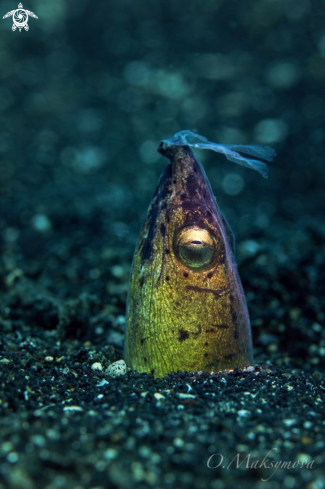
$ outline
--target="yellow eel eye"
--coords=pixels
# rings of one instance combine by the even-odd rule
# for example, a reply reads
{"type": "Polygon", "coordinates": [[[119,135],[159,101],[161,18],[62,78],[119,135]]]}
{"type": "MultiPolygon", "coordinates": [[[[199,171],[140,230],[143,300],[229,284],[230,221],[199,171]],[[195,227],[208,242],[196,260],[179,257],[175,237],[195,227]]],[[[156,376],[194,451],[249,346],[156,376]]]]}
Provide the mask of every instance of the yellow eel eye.
{"type": "Polygon", "coordinates": [[[213,263],[217,255],[218,244],[216,238],[210,234],[208,230],[194,226],[183,228],[176,236],[174,248],[176,256],[185,266],[194,270],[199,271],[207,267],[213,263]]]}

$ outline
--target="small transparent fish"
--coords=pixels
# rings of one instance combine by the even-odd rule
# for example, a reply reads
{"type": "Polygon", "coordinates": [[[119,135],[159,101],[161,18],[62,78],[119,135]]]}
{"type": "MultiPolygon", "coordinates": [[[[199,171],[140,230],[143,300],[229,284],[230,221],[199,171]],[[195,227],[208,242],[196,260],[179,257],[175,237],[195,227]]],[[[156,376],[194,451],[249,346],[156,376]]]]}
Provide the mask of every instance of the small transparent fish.
{"type": "Polygon", "coordinates": [[[253,361],[251,330],[247,305],[234,258],[229,228],[219,209],[204,169],[190,147],[213,150],[224,154],[231,161],[256,170],[266,177],[268,168],[264,163],[242,156],[240,152],[270,161],[276,153],[271,148],[254,146],[222,145],[210,142],[205,138],[189,131],[181,131],[171,139],[162,141],[157,151],[170,160],[161,176],[137,244],[132,266],[127,308],[127,326],[125,344],[125,362],[133,369],[160,377],[176,371],[217,371],[251,365],[253,361]]]}
{"type": "Polygon", "coordinates": [[[268,178],[268,168],[266,164],[260,161],[244,157],[240,153],[246,154],[260,158],[270,162],[273,160],[276,155],[274,149],[268,146],[242,145],[224,145],[215,143],[208,141],[205,137],[192,132],[188,130],[184,130],[175,134],[172,139],[163,140],[162,142],[168,145],[186,145],[200,149],[209,149],[224,154],[228,160],[245,167],[253,169],[259,172],[264,178],[268,178]]]}

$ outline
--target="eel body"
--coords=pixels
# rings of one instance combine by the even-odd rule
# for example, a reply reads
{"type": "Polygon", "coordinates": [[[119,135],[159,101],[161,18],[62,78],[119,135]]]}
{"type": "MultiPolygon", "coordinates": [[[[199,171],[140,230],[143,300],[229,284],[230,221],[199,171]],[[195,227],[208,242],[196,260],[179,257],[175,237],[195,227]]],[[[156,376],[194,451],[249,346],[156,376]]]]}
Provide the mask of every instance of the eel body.
{"type": "Polygon", "coordinates": [[[151,373],[156,377],[162,377],[173,371],[217,371],[250,365],[253,361],[250,321],[245,298],[231,247],[229,230],[214,198],[209,181],[202,166],[188,145],[173,145],[162,142],[157,150],[171,161],[162,173],[137,244],[132,266],[127,308],[127,325],[125,345],[125,360],[130,367],[141,372],[151,373]]]}

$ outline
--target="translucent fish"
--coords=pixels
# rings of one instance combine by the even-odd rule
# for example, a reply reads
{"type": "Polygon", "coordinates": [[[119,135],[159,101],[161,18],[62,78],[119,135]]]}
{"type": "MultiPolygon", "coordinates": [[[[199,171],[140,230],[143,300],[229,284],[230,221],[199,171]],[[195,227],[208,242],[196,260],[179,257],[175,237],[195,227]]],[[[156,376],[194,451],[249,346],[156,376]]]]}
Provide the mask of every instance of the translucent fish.
{"type": "Polygon", "coordinates": [[[163,140],[162,142],[166,145],[180,145],[178,146],[186,145],[200,149],[209,149],[219,153],[223,153],[229,161],[231,161],[245,167],[253,169],[259,172],[264,178],[268,178],[268,166],[264,163],[258,160],[247,158],[239,153],[247,154],[271,162],[276,155],[274,149],[268,146],[242,145],[224,145],[208,141],[205,137],[188,130],[184,130],[175,134],[172,139],[163,140]]]}

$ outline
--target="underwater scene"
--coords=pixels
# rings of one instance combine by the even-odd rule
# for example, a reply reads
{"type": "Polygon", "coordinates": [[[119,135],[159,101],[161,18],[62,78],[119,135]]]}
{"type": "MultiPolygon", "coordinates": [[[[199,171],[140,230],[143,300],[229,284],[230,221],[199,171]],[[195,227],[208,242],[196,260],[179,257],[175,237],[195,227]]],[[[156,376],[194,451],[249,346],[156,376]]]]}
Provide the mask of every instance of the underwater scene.
{"type": "Polygon", "coordinates": [[[92,2],[85,0],[1,0],[0,33],[0,489],[181,489],[186,488],[325,489],[325,159],[325,3],[321,0],[116,0],[92,2]]]}

